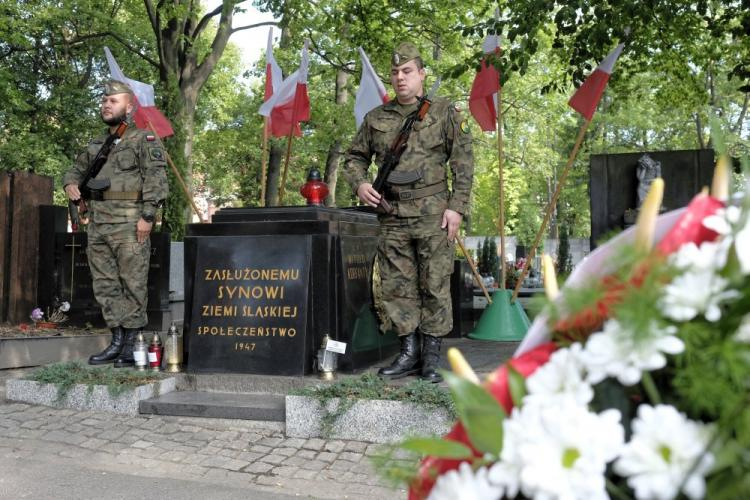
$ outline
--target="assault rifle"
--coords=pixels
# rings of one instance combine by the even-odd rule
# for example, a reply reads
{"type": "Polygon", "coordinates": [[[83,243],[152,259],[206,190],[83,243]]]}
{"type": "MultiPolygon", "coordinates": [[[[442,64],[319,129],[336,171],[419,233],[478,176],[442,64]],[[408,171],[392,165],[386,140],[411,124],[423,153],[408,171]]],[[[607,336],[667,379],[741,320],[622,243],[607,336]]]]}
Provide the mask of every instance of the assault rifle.
{"type": "Polygon", "coordinates": [[[380,168],[372,187],[381,195],[381,199],[376,211],[381,213],[392,214],[394,210],[392,206],[385,199],[386,181],[398,164],[403,153],[406,149],[409,136],[414,126],[415,122],[423,120],[429,110],[433,99],[439,87],[441,82],[439,77],[428,93],[428,94],[419,98],[417,110],[409,114],[406,118],[397,136],[391,145],[380,168]]]}
{"type": "Polygon", "coordinates": [[[71,222],[71,226],[74,232],[78,231],[80,221],[79,214],[84,215],[89,211],[85,200],[101,200],[103,192],[110,188],[111,184],[110,179],[95,179],[103,167],[116,140],[121,139],[128,127],[127,123],[124,121],[120,123],[115,131],[109,135],[91,163],[78,187],[81,195],[80,199],[75,201],[69,200],[68,205],[71,222]]]}

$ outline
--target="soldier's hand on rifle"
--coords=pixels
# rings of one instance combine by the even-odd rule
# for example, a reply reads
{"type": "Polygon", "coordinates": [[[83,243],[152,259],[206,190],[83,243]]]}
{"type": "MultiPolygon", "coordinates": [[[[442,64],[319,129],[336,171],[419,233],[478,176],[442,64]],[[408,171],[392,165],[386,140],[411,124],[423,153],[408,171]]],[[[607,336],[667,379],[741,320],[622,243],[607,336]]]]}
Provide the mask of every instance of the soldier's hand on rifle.
{"type": "Polygon", "coordinates": [[[447,237],[448,241],[454,241],[461,223],[462,219],[462,215],[455,211],[449,209],[445,209],[442,219],[441,229],[447,229],[447,237]]]}
{"type": "Polygon", "coordinates": [[[76,201],[80,199],[81,198],[81,194],[79,190],[78,185],[74,184],[69,184],[64,187],[65,192],[71,200],[76,201]]]}
{"type": "Polygon", "coordinates": [[[149,236],[153,225],[154,224],[146,221],[142,218],[140,218],[137,223],[137,241],[140,243],[144,243],[149,236]]]}
{"type": "Polygon", "coordinates": [[[377,207],[381,199],[381,195],[373,188],[372,184],[368,183],[361,183],[357,190],[357,194],[360,200],[364,203],[372,207],[377,207]]]}

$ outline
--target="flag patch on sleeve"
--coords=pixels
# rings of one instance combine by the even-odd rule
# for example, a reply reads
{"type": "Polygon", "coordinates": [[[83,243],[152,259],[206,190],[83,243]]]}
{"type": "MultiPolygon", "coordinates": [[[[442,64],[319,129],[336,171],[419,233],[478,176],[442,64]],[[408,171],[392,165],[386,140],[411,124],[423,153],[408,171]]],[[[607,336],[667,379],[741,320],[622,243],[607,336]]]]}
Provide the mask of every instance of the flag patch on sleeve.
{"type": "Polygon", "coordinates": [[[146,136],[146,140],[149,142],[154,142],[156,139],[154,135],[150,135],[150,134],[146,136]]]}

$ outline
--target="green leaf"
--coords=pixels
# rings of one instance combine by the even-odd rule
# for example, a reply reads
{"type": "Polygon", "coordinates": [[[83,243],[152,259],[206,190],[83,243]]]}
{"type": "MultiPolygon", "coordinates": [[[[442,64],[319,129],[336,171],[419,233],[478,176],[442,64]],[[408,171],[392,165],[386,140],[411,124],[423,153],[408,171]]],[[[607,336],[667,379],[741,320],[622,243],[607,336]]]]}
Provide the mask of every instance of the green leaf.
{"type": "Polygon", "coordinates": [[[503,435],[502,426],[505,416],[505,412],[498,402],[483,387],[448,372],[442,372],[451,389],[459,418],[466,430],[471,442],[476,449],[484,453],[499,454],[502,448],[503,435]]]}
{"type": "Polygon", "coordinates": [[[519,372],[510,364],[507,365],[508,378],[508,382],[511,398],[515,407],[521,407],[523,398],[527,394],[524,376],[519,372]]]}
{"type": "Polygon", "coordinates": [[[473,454],[469,447],[459,442],[437,438],[410,438],[400,444],[401,448],[424,455],[444,458],[459,459],[470,458],[473,454]]]}

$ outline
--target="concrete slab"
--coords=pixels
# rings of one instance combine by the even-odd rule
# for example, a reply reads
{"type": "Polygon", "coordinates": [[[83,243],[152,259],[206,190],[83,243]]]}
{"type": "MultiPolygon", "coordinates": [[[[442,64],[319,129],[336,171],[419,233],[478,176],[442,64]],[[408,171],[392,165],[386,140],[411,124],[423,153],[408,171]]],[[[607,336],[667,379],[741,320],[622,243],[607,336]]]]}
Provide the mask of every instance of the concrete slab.
{"type": "Polygon", "coordinates": [[[180,391],[166,394],[140,402],[140,413],[145,414],[217,418],[231,419],[273,421],[283,422],[285,417],[285,405],[284,396],[269,394],[256,394],[189,391],[180,391]]]}
{"type": "Polygon", "coordinates": [[[107,331],[106,334],[63,336],[29,337],[0,338],[0,369],[30,367],[59,362],[86,359],[92,354],[99,352],[109,345],[111,334],[107,331]]]}

